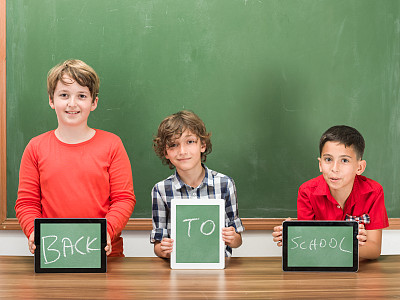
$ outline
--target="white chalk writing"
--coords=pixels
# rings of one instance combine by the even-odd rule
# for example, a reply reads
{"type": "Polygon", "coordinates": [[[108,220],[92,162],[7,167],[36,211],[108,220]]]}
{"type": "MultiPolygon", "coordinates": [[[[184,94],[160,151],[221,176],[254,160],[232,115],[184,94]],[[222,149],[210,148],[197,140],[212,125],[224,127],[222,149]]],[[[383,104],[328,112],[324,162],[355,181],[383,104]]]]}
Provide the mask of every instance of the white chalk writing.
{"type": "Polygon", "coordinates": [[[84,239],[84,235],[78,238],[74,244],[69,237],[64,237],[61,239],[61,243],[55,243],[58,241],[58,237],[54,235],[50,235],[48,236],[42,236],[42,248],[43,256],[45,264],[50,264],[55,262],[59,260],[61,256],[61,251],[57,249],[62,249],[63,257],[66,258],[75,254],[84,255],[91,253],[91,251],[98,251],[101,249],[95,248],[90,248],[92,243],[98,239],[94,238],[87,237],[86,242],[86,250],[83,246],[78,244],[84,239]],[[56,256],[56,258],[49,261],[49,256],[53,257],[56,256]]]}
{"type": "Polygon", "coordinates": [[[318,241],[317,238],[312,239],[308,242],[302,240],[302,236],[296,236],[298,237],[291,238],[291,242],[295,245],[289,249],[292,249],[290,250],[299,249],[304,250],[308,249],[311,251],[315,251],[319,248],[321,249],[326,247],[327,244],[328,244],[330,248],[334,249],[338,248],[337,249],[343,252],[350,253],[352,253],[352,251],[344,249],[343,247],[343,243],[346,237],[341,238],[340,243],[338,243],[338,240],[332,237],[329,241],[329,243],[327,243],[327,240],[322,238],[318,241]]]}
{"type": "MultiPolygon", "coordinates": [[[[207,236],[212,234],[215,230],[215,223],[211,220],[206,220],[206,221],[202,223],[200,227],[200,231],[202,234],[207,236]],[[212,229],[208,232],[204,232],[204,227],[207,223],[211,223],[212,227],[212,229]]],[[[188,236],[191,237],[191,222],[193,221],[197,221],[200,219],[198,218],[193,218],[191,219],[184,219],[183,222],[188,222],[188,236]]]]}

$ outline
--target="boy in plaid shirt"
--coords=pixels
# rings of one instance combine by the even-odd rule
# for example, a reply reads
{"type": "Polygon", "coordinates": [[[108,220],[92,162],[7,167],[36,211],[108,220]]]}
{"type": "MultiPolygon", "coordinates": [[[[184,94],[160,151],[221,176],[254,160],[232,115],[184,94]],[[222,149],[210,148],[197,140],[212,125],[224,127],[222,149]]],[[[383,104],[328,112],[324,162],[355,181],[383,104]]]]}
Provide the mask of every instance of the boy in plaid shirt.
{"type": "Polygon", "coordinates": [[[162,121],[158,129],[158,133],[153,142],[153,146],[156,153],[162,160],[164,164],[168,164],[171,169],[176,168],[176,173],[156,184],[152,191],[152,213],[153,229],[149,240],[154,244],[154,251],[157,256],[168,259],[173,249],[173,241],[170,237],[171,229],[170,211],[171,199],[194,199],[198,198],[225,199],[225,227],[222,232],[222,237],[226,245],[226,256],[231,256],[233,248],[239,247],[242,243],[241,233],[244,229],[238,214],[238,210],[235,184],[233,180],[227,176],[209,169],[202,163],[206,161],[206,156],[211,152],[212,147],[210,138],[211,134],[207,132],[204,124],[198,116],[190,111],[181,111],[168,117],[162,121]]]}
{"type": "MultiPolygon", "coordinates": [[[[366,161],[362,159],[365,146],[364,138],[355,128],[342,125],[329,128],[322,136],[320,140],[320,147],[319,168],[322,175],[308,181],[301,185],[298,192],[297,209],[298,220],[354,220],[359,222],[359,254],[360,258],[377,259],[381,253],[382,229],[389,226],[387,214],[384,202],[384,193],[381,185],[377,182],[361,175],[366,167],[366,161]]],[[[272,239],[280,246],[282,245],[282,226],[275,226],[272,239]]]]}

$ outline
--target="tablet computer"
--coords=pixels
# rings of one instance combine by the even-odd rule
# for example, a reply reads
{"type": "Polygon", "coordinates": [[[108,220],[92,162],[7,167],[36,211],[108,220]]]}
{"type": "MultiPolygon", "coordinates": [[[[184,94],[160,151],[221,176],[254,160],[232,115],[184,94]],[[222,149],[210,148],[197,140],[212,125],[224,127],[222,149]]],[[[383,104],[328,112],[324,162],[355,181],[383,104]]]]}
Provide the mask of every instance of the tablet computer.
{"type": "Polygon", "coordinates": [[[221,199],[171,199],[171,237],[174,241],[174,248],[171,254],[170,264],[172,269],[223,269],[225,266],[225,245],[222,239],[222,228],[225,227],[225,202],[221,199]]]}
{"type": "Polygon", "coordinates": [[[334,271],[357,272],[359,263],[357,234],[358,236],[358,222],[354,221],[285,221],[283,224],[283,235],[282,262],[284,271],[334,271]]]}
{"type": "Polygon", "coordinates": [[[36,249],[34,255],[36,273],[98,273],[107,271],[106,264],[106,253],[104,249],[107,242],[107,222],[105,218],[38,218],[34,222],[34,233],[36,249]]]}

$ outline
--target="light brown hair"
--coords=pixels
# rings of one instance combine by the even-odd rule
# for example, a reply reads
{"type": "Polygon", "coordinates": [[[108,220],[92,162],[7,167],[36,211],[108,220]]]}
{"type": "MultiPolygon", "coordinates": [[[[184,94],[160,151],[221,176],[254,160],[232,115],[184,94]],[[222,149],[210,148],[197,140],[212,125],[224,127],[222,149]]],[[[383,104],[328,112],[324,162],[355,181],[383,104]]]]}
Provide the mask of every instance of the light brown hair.
{"type": "Polygon", "coordinates": [[[63,77],[67,76],[76,81],[79,85],[88,87],[92,98],[92,102],[94,102],[99,92],[100,82],[99,78],[94,69],[81,60],[67,60],[55,66],[48,72],[47,81],[47,90],[51,100],[53,101],[54,97],[54,92],[58,82],[60,81],[67,85],[71,83],[64,81],[63,77]]]}

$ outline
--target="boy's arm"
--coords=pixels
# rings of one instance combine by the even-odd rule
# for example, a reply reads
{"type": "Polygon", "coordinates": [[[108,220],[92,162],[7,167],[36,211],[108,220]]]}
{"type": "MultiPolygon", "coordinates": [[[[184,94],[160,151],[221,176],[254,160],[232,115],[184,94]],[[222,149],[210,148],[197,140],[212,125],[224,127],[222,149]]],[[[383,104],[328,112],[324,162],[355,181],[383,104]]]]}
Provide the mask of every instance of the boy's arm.
{"type": "Polygon", "coordinates": [[[107,223],[107,229],[112,241],[116,235],[121,232],[126,225],[133,211],[136,201],[133,188],[132,171],[129,159],[121,140],[118,138],[117,143],[115,143],[111,156],[111,161],[109,169],[110,191],[110,205],[109,210],[106,215],[107,223]]]}
{"type": "Polygon", "coordinates": [[[225,201],[226,222],[226,226],[223,230],[223,239],[227,245],[232,248],[236,248],[242,245],[242,241],[241,232],[243,232],[244,228],[241,220],[238,215],[238,205],[237,201],[236,188],[233,179],[229,179],[228,188],[229,194],[228,192],[228,197],[225,201]]]}
{"type": "MultiPolygon", "coordinates": [[[[150,240],[151,243],[154,243],[154,253],[158,256],[164,258],[169,258],[173,248],[173,240],[169,238],[168,228],[169,222],[168,218],[169,214],[169,209],[167,203],[164,202],[157,185],[155,185],[152,190],[152,219],[153,229],[151,233],[150,240]]],[[[165,188],[163,185],[161,188],[165,188]]]]}
{"type": "Polygon", "coordinates": [[[359,241],[359,257],[366,259],[376,259],[380,256],[381,252],[382,234],[382,229],[370,230],[365,230],[363,224],[359,224],[359,234],[357,237],[359,241]]]}
{"type": "Polygon", "coordinates": [[[373,203],[368,212],[370,219],[370,223],[365,224],[359,224],[359,233],[358,237],[359,243],[359,254],[360,258],[371,259],[375,259],[379,257],[381,253],[382,235],[382,228],[386,228],[389,224],[386,209],[384,203],[384,194],[383,189],[381,185],[375,182],[376,187],[374,191],[371,195],[374,199],[373,203]]]}
{"type": "MultiPolygon", "coordinates": [[[[24,233],[29,239],[34,231],[34,219],[42,216],[41,196],[40,187],[40,178],[36,153],[31,141],[27,146],[23,154],[21,161],[19,177],[18,197],[15,204],[16,215],[24,233]]],[[[32,251],[31,246],[29,251],[32,251]]]]}

